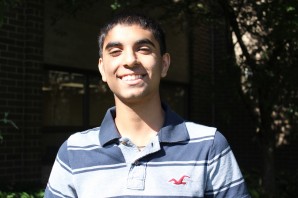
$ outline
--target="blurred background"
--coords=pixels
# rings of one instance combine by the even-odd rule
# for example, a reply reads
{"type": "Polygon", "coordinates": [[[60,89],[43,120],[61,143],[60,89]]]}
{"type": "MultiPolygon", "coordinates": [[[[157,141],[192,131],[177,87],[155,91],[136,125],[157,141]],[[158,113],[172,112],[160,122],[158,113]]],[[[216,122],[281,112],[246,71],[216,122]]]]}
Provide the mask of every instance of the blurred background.
{"type": "Polygon", "coordinates": [[[18,197],[25,196],[42,197],[55,156],[61,144],[73,133],[99,125],[107,109],[114,105],[113,95],[102,80],[97,68],[98,60],[98,38],[100,27],[114,14],[124,9],[128,9],[147,14],[159,21],[164,28],[167,38],[167,46],[172,58],[170,72],[162,82],[160,91],[163,99],[174,110],[187,120],[216,127],[226,136],[242,170],[252,197],[295,197],[297,193],[298,137],[298,52],[298,1],[274,0],[162,0],[156,1],[138,0],[0,0],[0,7],[0,197],[18,197]]]}

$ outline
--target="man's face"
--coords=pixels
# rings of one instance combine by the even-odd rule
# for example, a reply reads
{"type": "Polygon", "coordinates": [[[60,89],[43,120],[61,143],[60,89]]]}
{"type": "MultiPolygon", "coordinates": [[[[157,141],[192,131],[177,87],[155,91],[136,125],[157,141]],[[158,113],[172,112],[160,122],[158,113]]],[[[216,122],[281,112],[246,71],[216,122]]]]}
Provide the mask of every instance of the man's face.
{"type": "Polygon", "coordinates": [[[99,60],[99,68],[103,81],[107,82],[110,88],[114,92],[116,103],[118,99],[123,102],[138,102],[155,97],[159,97],[159,88],[160,78],[166,76],[170,61],[169,54],[160,55],[160,48],[159,44],[150,31],[144,29],[137,25],[125,25],[119,24],[110,30],[106,36],[103,45],[103,51],[102,56],[99,60]]]}

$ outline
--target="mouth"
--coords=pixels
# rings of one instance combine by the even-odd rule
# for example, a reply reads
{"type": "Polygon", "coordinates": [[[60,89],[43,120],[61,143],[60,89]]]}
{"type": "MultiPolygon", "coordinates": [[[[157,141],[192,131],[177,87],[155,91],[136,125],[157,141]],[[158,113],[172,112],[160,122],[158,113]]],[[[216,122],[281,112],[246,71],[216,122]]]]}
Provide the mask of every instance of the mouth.
{"type": "Polygon", "coordinates": [[[131,74],[129,75],[117,76],[118,78],[124,81],[133,81],[137,80],[142,79],[147,75],[145,74],[142,75],[138,74],[131,74]]]}

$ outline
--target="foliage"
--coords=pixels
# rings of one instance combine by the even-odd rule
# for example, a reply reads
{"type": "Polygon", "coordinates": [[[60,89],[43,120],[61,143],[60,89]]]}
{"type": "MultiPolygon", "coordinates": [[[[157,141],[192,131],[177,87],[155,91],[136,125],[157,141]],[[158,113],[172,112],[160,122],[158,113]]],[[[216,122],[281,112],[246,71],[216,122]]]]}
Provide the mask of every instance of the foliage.
{"type": "MultiPolygon", "coordinates": [[[[274,157],[275,149],[284,144],[288,144],[292,138],[297,136],[297,131],[292,129],[298,124],[298,80],[297,76],[298,70],[298,2],[285,0],[231,0],[227,1],[217,0],[205,1],[207,0],[176,0],[142,1],[141,5],[132,0],[130,0],[129,8],[136,7],[149,10],[163,9],[160,18],[169,21],[176,25],[188,23],[185,27],[190,29],[206,22],[216,25],[222,23],[226,23],[229,27],[234,47],[234,55],[235,64],[241,71],[241,77],[239,80],[239,86],[243,100],[247,105],[255,122],[255,140],[259,142],[263,157],[263,165],[264,169],[259,184],[263,186],[264,191],[269,197],[273,195],[275,190],[274,157]]],[[[128,1],[121,0],[117,0],[117,9],[128,5],[128,1]]]]}
{"type": "Polygon", "coordinates": [[[91,7],[93,7],[91,6],[99,0],[64,0],[62,1],[58,0],[54,0],[55,4],[55,11],[56,11],[52,17],[51,15],[52,24],[54,24],[62,18],[66,16],[67,15],[69,15],[73,17],[76,17],[76,15],[79,11],[87,9],[91,7]]]}
{"type": "Polygon", "coordinates": [[[38,190],[40,191],[32,192],[4,192],[0,191],[0,198],[43,198],[44,196],[44,191],[42,190],[38,190]]]}
{"type": "Polygon", "coordinates": [[[278,189],[278,197],[285,198],[289,197],[293,197],[297,196],[297,190],[298,172],[296,171],[283,171],[279,173],[278,173],[276,178],[278,189]]]}
{"type": "Polygon", "coordinates": [[[296,136],[295,131],[291,129],[297,125],[298,121],[298,81],[297,77],[298,67],[298,15],[297,11],[298,7],[298,2],[281,0],[277,1],[266,0],[262,1],[246,0],[244,1],[233,0],[229,1],[220,1],[220,4],[230,25],[234,41],[236,62],[242,73],[241,78],[241,87],[243,97],[255,119],[256,134],[256,138],[263,152],[263,175],[261,182],[264,191],[271,197],[275,194],[275,182],[274,151],[280,146],[289,142],[291,138],[296,136]]]}
{"type": "Polygon", "coordinates": [[[251,197],[256,198],[261,198],[262,196],[262,190],[260,186],[260,175],[258,171],[253,170],[249,172],[243,171],[242,172],[247,185],[248,190],[251,196],[251,197]]]}
{"type": "Polygon", "coordinates": [[[292,126],[298,123],[298,77],[297,79],[298,68],[298,1],[293,1],[281,0],[277,1],[271,0],[231,0],[227,1],[215,0],[211,1],[199,0],[171,0],[149,1],[145,0],[140,2],[133,0],[128,1],[120,0],[112,0],[111,5],[113,9],[129,8],[150,11],[155,13],[154,10],[163,9],[163,12],[159,16],[161,20],[166,20],[176,25],[183,24],[187,21],[189,24],[188,28],[195,27],[203,23],[222,23],[223,17],[230,27],[234,48],[236,65],[240,68],[242,73],[240,82],[243,98],[248,104],[255,118],[257,139],[263,143],[267,143],[270,134],[275,147],[288,143],[291,132],[292,126]]]}
{"type": "MultiPolygon", "coordinates": [[[[0,119],[0,123],[2,123],[6,125],[8,124],[12,126],[16,129],[18,129],[17,125],[11,120],[7,118],[9,114],[10,113],[6,112],[4,114],[4,118],[2,119],[0,119]]],[[[0,142],[1,144],[3,140],[3,136],[0,129],[0,142]]]]}
{"type": "Polygon", "coordinates": [[[298,89],[298,81],[296,75],[298,71],[298,35],[297,31],[298,27],[298,3],[293,1],[257,1],[247,0],[245,1],[230,1],[230,5],[222,5],[226,11],[230,22],[233,33],[235,43],[235,51],[237,62],[242,72],[242,91],[254,114],[256,119],[256,132],[261,143],[269,143],[267,137],[271,137],[275,147],[288,143],[292,125],[297,124],[298,116],[298,89]]]}
{"type": "MultiPolygon", "coordinates": [[[[287,171],[282,171],[277,173],[276,176],[277,185],[276,186],[277,188],[275,197],[283,198],[294,197],[295,197],[297,193],[296,186],[297,186],[296,182],[298,178],[298,173],[289,170],[287,171]]],[[[241,171],[244,173],[244,177],[250,194],[252,198],[259,198],[266,197],[266,195],[260,185],[262,178],[261,179],[261,174],[259,170],[253,170],[248,172],[244,171],[241,171]]]]}
{"type": "Polygon", "coordinates": [[[2,25],[4,20],[4,16],[7,11],[11,8],[15,7],[20,4],[22,0],[0,0],[0,28],[2,25]]]}
{"type": "MultiPolygon", "coordinates": [[[[238,85],[241,89],[241,96],[246,103],[255,120],[255,138],[264,152],[264,166],[265,174],[260,183],[263,184],[269,182],[273,193],[274,181],[274,152],[278,147],[291,141],[291,138],[297,136],[293,127],[297,126],[298,122],[298,80],[297,76],[298,70],[298,1],[278,0],[230,0],[226,1],[218,0],[165,0],[153,1],[145,0],[141,1],[137,0],[109,0],[111,11],[127,8],[143,10],[152,13],[157,14],[160,19],[182,27],[190,29],[206,22],[215,24],[222,23],[223,19],[228,24],[234,46],[234,54],[235,64],[241,71],[241,78],[238,85]]],[[[80,10],[90,7],[99,0],[70,0],[58,1],[57,7],[61,13],[56,16],[61,16],[65,13],[74,15],[80,10]]],[[[0,0],[0,19],[3,19],[3,10],[12,5],[16,4],[17,0],[0,0]]]]}

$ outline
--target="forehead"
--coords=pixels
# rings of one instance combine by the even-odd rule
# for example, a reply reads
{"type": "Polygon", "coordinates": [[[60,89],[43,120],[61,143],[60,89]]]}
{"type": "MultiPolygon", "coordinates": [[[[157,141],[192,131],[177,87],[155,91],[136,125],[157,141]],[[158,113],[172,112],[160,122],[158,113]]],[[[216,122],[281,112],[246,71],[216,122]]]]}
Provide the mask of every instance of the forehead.
{"type": "Polygon", "coordinates": [[[118,42],[123,43],[123,44],[137,41],[141,39],[148,39],[154,43],[158,44],[158,43],[153,34],[150,30],[142,28],[142,27],[138,25],[133,25],[119,24],[115,26],[107,33],[107,34],[104,40],[103,46],[107,45],[110,42],[118,42]]]}

